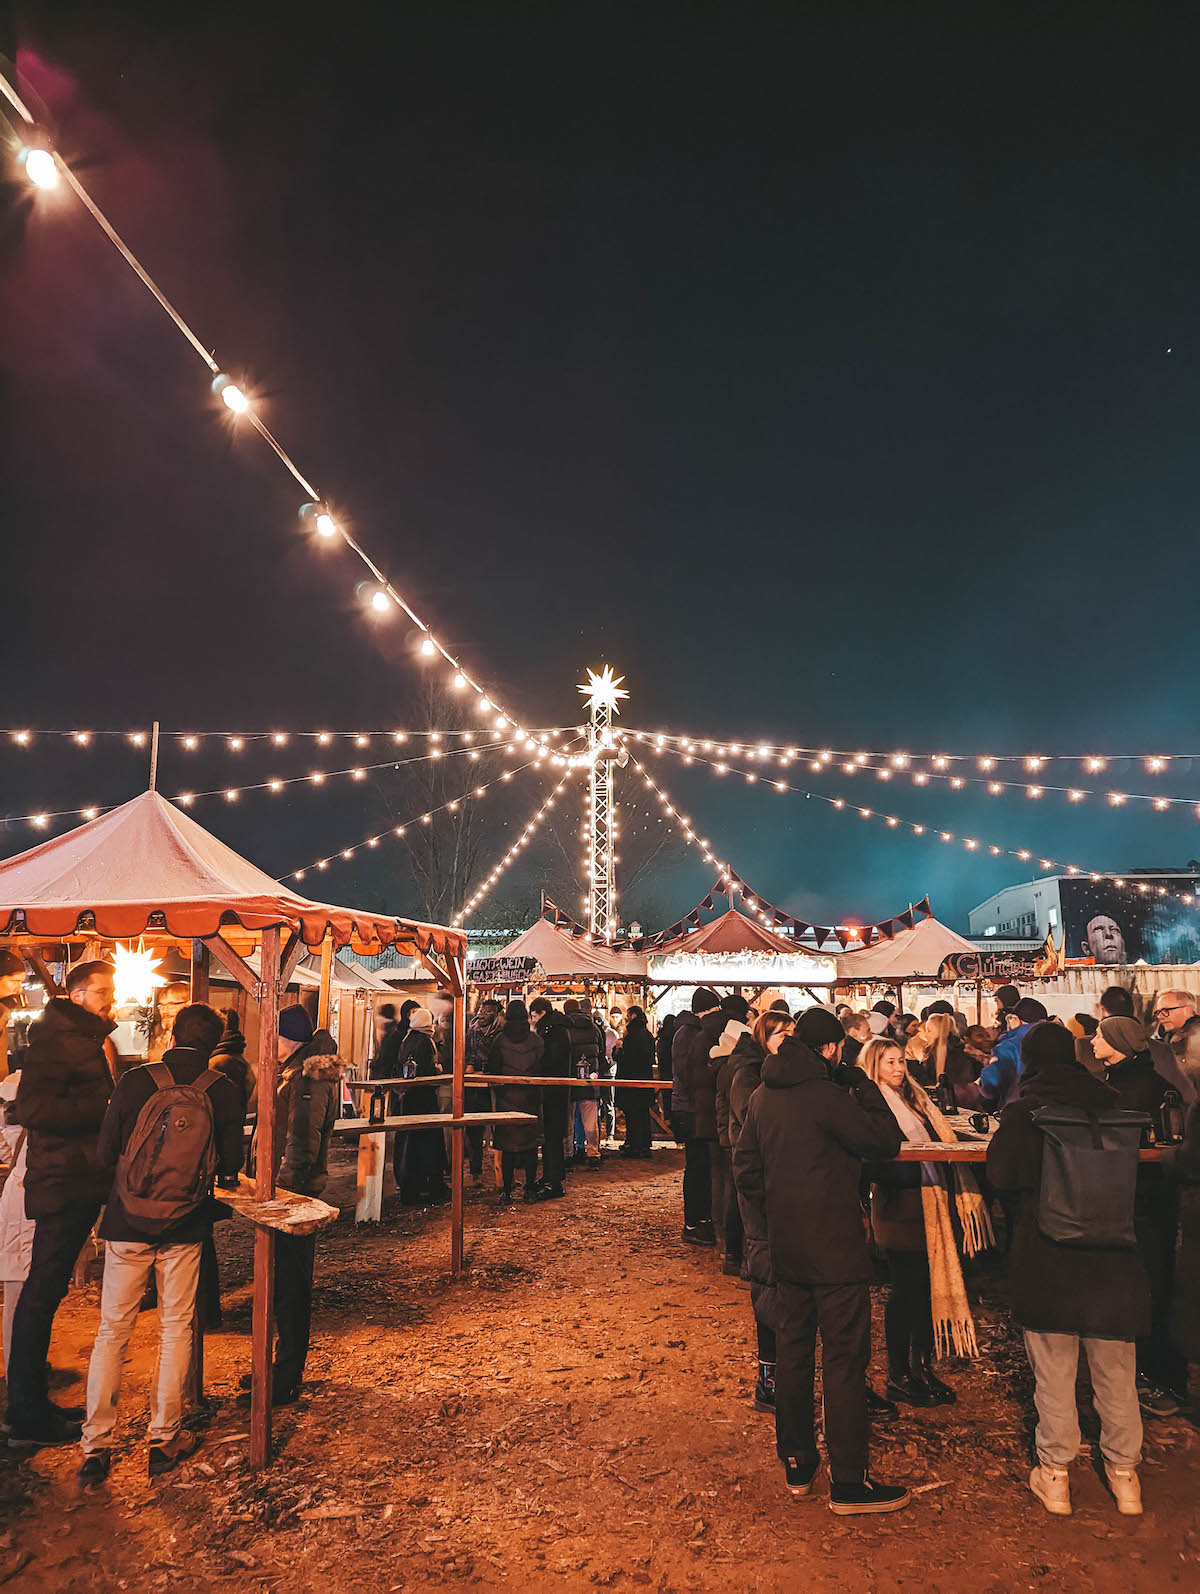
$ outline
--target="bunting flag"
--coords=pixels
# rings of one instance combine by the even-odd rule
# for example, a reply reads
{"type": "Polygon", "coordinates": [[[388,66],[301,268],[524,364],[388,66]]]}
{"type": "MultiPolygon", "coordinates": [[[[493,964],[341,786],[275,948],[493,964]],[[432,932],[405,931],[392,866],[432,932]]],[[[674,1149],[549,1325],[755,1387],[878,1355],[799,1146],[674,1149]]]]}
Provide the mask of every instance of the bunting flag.
{"type": "Polygon", "coordinates": [[[916,908],[916,912],[925,917],[932,917],[932,911],[928,894],[927,894],[916,908]]]}
{"type": "Polygon", "coordinates": [[[813,925],[811,928],[818,951],[824,947],[826,941],[832,936],[833,932],[832,928],[813,925]]]}
{"type": "Polygon", "coordinates": [[[706,910],[713,910],[714,904],[713,893],[710,891],[701,902],[700,907],[706,910]]]}
{"type": "Polygon", "coordinates": [[[841,946],[843,951],[845,951],[851,938],[849,932],[841,928],[835,928],[833,933],[841,946]]]}
{"type": "Polygon", "coordinates": [[[890,920],[880,924],[876,927],[882,937],[890,941],[895,935],[894,920],[890,920]]]}
{"type": "Polygon", "coordinates": [[[896,916],[899,921],[905,928],[910,930],[914,928],[914,911],[911,906],[908,910],[896,916]]]}
{"type": "Polygon", "coordinates": [[[878,926],[868,926],[863,929],[861,936],[863,947],[869,947],[872,945],[878,934],[878,926]]]}

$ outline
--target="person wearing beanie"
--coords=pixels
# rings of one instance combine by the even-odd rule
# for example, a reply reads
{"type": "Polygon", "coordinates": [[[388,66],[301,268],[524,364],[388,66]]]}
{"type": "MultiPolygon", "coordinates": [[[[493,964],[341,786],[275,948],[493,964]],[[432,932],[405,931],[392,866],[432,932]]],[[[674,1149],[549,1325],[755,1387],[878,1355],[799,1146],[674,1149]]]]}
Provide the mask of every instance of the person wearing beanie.
{"type": "Polygon", "coordinates": [[[1017,1096],[1004,1110],[987,1154],[987,1180],[1015,1204],[1014,1234],[1009,1257],[1011,1313],[1022,1329],[1035,1383],[1037,1465],[1030,1475],[1030,1489],[1051,1514],[1070,1514],[1069,1468],[1080,1448],[1080,1434],[1075,1394],[1080,1344],[1087,1356],[1101,1429],[1100,1446],[1113,1495],[1121,1514],[1141,1514],[1140,1487],[1136,1470],[1141,1455],[1142,1425],[1136,1382],[1136,1340],[1150,1332],[1150,1298],[1144,1265],[1135,1250],[1059,1244],[1043,1235],[1039,1222],[1044,1139],[1035,1115],[1043,1109],[1078,1109],[1089,1115],[1111,1111],[1120,1105],[1116,1090],[1094,1077],[1076,1060],[1073,1037],[1063,1026],[1044,1021],[1028,1026],[1022,1040],[1022,1072],[1017,1096]]]}
{"type": "Polygon", "coordinates": [[[743,1036],[752,1036],[751,1028],[744,1020],[749,1006],[742,997],[734,995],[723,999],[720,1010],[727,1020],[709,1054],[714,1086],[714,1106],[718,1142],[711,1148],[712,1192],[712,1208],[715,1232],[724,1246],[723,1272],[732,1276],[740,1276],[743,1257],[743,1232],[738,1199],[732,1184],[731,1169],[730,1092],[736,1065],[732,1061],[733,1052],[743,1036]]]}
{"type": "MultiPolygon", "coordinates": [[[[991,1058],[980,1073],[978,1084],[982,1098],[993,1111],[1017,1099],[1024,1066],[1022,1050],[1024,1039],[1033,1026],[1047,1020],[1048,1014],[1044,1005],[1035,999],[1026,997],[1017,1000],[1012,1009],[1005,1012],[1006,1032],[993,1048],[991,1058]]],[[[1000,990],[1016,990],[1012,986],[1000,990]]]]}
{"type": "Polygon", "coordinates": [[[685,1150],[683,1193],[684,1219],[682,1237],[685,1243],[709,1246],[716,1244],[712,1198],[712,1147],[717,1142],[715,1108],[715,1084],[710,1067],[709,1051],[716,1043],[725,1022],[716,991],[702,985],[694,990],[688,1010],[678,1016],[672,1041],[672,1084],[671,1111],[672,1131],[685,1150]]]}
{"type": "Polygon", "coordinates": [[[820,1462],[816,1439],[814,1379],[817,1337],[822,1345],[824,1428],[831,1477],[829,1506],[839,1516],[894,1511],[909,1503],[909,1490],[876,1482],[868,1471],[869,1421],[867,1386],[871,1326],[870,1283],[875,1271],[863,1228],[860,1192],[864,1162],[895,1158],[902,1135],[877,1086],[854,1069],[851,1090],[833,1081],[844,1037],[841,1024],[829,1010],[817,1007],[800,1014],[794,1029],[761,1064],[761,1085],[751,1096],[733,1157],[733,1172],[742,1207],[748,1257],[767,1256],[774,1298],[777,1357],[775,1388],[776,1446],[793,1496],[809,1497],[820,1462]]]}
{"type": "MultiPolygon", "coordinates": [[[[445,1203],[451,1194],[445,1184],[446,1162],[444,1136],[437,1127],[396,1132],[393,1150],[393,1166],[397,1189],[403,1206],[413,1206],[445,1203]]],[[[408,1012],[408,1029],[401,1043],[398,1057],[399,1075],[402,1079],[434,1079],[442,1073],[433,1036],[434,1024],[431,1010],[417,1005],[408,1012]]],[[[418,1084],[397,1092],[401,1117],[438,1113],[438,1097],[436,1084],[418,1084]]]]}
{"type": "MultiPolygon", "coordinates": [[[[654,1078],[655,1043],[648,1026],[645,1012],[640,1006],[630,1005],[624,1015],[624,1031],[614,1055],[618,1078],[650,1081],[654,1078]]],[[[634,1159],[649,1159],[652,1154],[652,1118],[653,1092],[645,1089],[627,1089],[617,1089],[615,1103],[625,1119],[625,1139],[620,1155],[634,1159]]]]}
{"type": "Polygon", "coordinates": [[[789,1017],[791,1016],[791,1010],[785,998],[781,997],[774,1000],[770,1005],[769,1012],[776,1013],[781,1013],[789,1017]]]}
{"type": "MultiPolygon", "coordinates": [[[[1168,1327],[1173,1293],[1176,1239],[1179,1223],[1178,1191],[1161,1165],[1142,1164],[1138,1172],[1134,1222],[1138,1252],[1146,1269],[1151,1297],[1151,1330],[1137,1345],[1138,1394],[1143,1413],[1165,1418],[1180,1412],[1187,1389],[1187,1364],[1173,1348],[1168,1327]]],[[[1092,1041],[1093,1054],[1105,1071],[1106,1083],[1116,1091],[1120,1109],[1147,1114],[1155,1127],[1160,1126],[1163,1099],[1171,1084],[1155,1068],[1146,1030],[1133,1016],[1107,1016],[1101,1019],[1092,1041]]]]}

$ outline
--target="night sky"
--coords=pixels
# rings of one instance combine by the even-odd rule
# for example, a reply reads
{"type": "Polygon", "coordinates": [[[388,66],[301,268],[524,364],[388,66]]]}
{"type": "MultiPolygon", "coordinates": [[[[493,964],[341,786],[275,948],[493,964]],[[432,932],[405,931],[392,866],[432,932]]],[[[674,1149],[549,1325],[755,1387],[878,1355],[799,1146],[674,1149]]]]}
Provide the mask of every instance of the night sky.
{"type": "MultiPolygon", "coordinates": [[[[96,6],[56,1],[11,12],[0,39],[57,119],[62,152],[192,324],[259,399],[262,414],[433,628],[531,726],[575,722],[584,667],[608,660],[628,679],[628,726],[852,751],[1188,754],[1165,778],[1123,765],[1086,780],[1077,762],[1042,771],[1043,781],[1200,797],[1194,566],[1200,474],[1200,142],[1194,78],[1200,19],[1158,7],[694,6],[96,6]]],[[[36,198],[11,162],[3,168],[0,484],[6,565],[1,725],[291,730],[419,723],[425,674],[406,624],[364,616],[353,557],[316,548],[295,517],[302,496],[258,439],[213,401],[204,368],[72,200],[36,198]]],[[[822,922],[887,915],[929,892],[938,915],[964,928],[966,908],[1031,870],[690,767],[662,756],[654,770],[716,848],[770,901],[822,922]]],[[[1200,852],[1195,811],[974,793],[806,771],[789,779],[930,825],[1096,869],[1183,866],[1200,852]]],[[[406,799],[379,779],[196,806],[194,815],[274,875],[356,841],[406,799]]],[[[5,814],[123,800],[145,783],[140,753],[0,745],[5,814]]],[[[414,912],[414,885],[399,847],[329,869],[321,893],[414,912]]],[[[190,764],[174,742],[164,750],[163,789],[221,787],[309,766],[209,747],[190,764]]],[[[678,850],[650,884],[667,920],[693,907],[712,871],[678,850]]],[[[498,800],[518,829],[548,787],[529,772],[498,800]]],[[[10,854],[41,838],[9,823],[0,844],[10,854]]]]}

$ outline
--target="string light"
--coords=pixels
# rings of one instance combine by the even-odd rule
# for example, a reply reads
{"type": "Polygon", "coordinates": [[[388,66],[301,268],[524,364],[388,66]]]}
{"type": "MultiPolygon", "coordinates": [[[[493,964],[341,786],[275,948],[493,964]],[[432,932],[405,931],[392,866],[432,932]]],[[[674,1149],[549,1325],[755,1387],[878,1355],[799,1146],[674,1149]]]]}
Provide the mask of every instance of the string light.
{"type": "Polygon", "coordinates": [[[462,928],[467,916],[477,908],[496,882],[508,868],[542,822],[545,816],[555,806],[555,800],[569,784],[571,778],[569,774],[562,778],[549,796],[535,812],[533,817],[525,826],[518,841],[512,845],[472,894],[462,908],[451,920],[451,928],[462,928]]]}

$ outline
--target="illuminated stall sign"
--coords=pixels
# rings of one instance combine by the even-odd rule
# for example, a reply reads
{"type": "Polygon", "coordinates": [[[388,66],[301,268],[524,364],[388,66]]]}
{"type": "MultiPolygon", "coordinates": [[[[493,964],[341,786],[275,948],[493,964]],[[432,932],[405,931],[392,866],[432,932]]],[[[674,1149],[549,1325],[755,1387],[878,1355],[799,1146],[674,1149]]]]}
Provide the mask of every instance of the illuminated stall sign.
{"type": "Polygon", "coordinates": [[[468,980],[476,986],[495,986],[520,987],[545,977],[544,971],[536,958],[529,956],[475,958],[467,963],[466,970],[468,980]]]}

